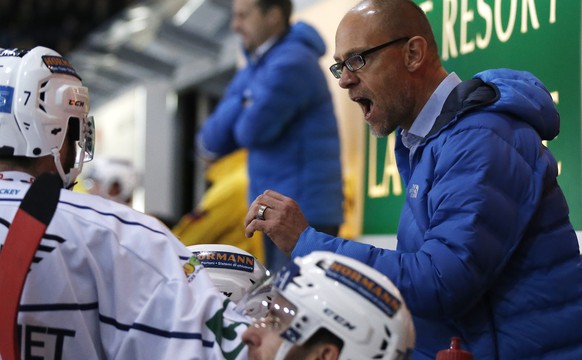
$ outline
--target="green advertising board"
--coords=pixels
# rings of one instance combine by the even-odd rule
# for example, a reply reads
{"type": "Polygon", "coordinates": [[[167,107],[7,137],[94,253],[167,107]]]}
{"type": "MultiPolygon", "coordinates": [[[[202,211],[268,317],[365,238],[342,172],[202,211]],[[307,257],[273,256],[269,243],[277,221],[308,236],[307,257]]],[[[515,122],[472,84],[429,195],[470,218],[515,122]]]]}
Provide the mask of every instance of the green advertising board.
{"type": "MultiPolygon", "coordinates": [[[[492,68],[511,68],[530,71],[542,81],[551,93],[561,116],[561,130],[559,136],[547,144],[560,164],[558,180],[566,196],[570,209],[570,215],[576,231],[582,230],[582,125],[581,22],[581,0],[451,0],[425,1],[415,0],[425,11],[433,27],[443,63],[447,71],[456,73],[463,79],[468,79],[478,72],[492,68]]],[[[364,210],[362,228],[363,235],[396,233],[401,208],[405,192],[397,172],[393,152],[395,138],[393,134],[387,138],[377,139],[367,133],[366,171],[364,189],[364,210]]]]}

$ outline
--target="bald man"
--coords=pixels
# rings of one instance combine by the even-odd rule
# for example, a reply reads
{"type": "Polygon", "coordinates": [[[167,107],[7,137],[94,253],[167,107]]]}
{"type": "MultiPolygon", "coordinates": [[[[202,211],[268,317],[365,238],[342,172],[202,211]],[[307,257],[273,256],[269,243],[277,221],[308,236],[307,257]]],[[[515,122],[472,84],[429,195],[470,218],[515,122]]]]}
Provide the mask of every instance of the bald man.
{"type": "Polygon", "coordinates": [[[319,233],[309,226],[295,200],[273,191],[266,191],[251,204],[246,219],[248,237],[256,231],[263,231],[285,252],[293,257],[302,256],[314,250],[326,250],[356,258],[381,271],[397,285],[410,308],[418,332],[414,359],[434,359],[438,350],[446,346],[452,336],[458,336],[477,359],[582,359],[582,332],[577,325],[582,321],[582,269],[577,238],[569,218],[568,206],[557,181],[557,162],[541,141],[554,139],[559,131],[559,115],[547,90],[540,80],[528,72],[500,69],[482,71],[466,82],[443,68],[429,22],[420,8],[409,0],[364,0],[354,7],[343,18],[336,32],[335,61],[330,70],[353,101],[360,105],[366,121],[375,135],[384,136],[396,131],[395,152],[399,171],[406,186],[406,197],[399,222],[397,250],[392,251],[319,233]],[[259,209],[265,209],[261,217],[256,216],[259,209]]]}

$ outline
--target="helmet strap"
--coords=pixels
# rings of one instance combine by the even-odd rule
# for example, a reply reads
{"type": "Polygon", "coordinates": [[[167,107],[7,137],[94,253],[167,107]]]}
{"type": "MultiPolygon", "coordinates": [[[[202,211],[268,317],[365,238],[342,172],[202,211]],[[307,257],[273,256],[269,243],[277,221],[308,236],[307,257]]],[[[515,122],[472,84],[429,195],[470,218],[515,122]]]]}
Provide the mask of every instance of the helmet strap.
{"type": "Polygon", "coordinates": [[[69,169],[69,173],[65,173],[60,158],[60,152],[58,148],[53,148],[51,151],[52,153],[56,169],[63,182],[63,188],[69,189],[73,184],[80,171],[81,170],[77,168],[69,169]]]}

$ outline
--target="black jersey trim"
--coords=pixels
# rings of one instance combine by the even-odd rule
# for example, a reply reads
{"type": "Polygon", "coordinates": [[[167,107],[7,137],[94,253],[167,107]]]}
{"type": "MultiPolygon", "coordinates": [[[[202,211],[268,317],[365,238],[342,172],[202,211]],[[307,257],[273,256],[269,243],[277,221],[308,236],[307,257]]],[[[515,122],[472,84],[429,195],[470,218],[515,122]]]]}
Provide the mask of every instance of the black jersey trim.
{"type": "Polygon", "coordinates": [[[139,226],[155,233],[162,235],[166,235],[164,232],[157,230],[139,222],[125,220],[119,216],[113,213],[106,212],[100,211],[96,209],[89,206],[81,205],[65,201],[59,201],[64,204],[81,209],[89,210],[104,216],[108,216],[113,217],[123,223],[127,225],[139,226]]]}
{"type": "Polygon", "coordinates": [[[163,330],[139,323],[135,323],[130,325],[121,323],[114,319],[100,314],[99,317],[101,322],[111,325],[120,330],[124,331],[128,331],[132,329],[148,333],[154,335],[167,338],[190,339],[201,340],[203,346],[211,348],[215,345],[213,341],[205,340],[202,338],[202,334],[198,333],[180,332],[163,330]]]}
{"type": "Polygon", "coordinates": [[[82,311],[93,310],[98,308],[98,302],[89,303],[81,304],[73,303],[39,304],[27,304],[19,306],[19,312],[40,312],[63,311],[82,311]]]}

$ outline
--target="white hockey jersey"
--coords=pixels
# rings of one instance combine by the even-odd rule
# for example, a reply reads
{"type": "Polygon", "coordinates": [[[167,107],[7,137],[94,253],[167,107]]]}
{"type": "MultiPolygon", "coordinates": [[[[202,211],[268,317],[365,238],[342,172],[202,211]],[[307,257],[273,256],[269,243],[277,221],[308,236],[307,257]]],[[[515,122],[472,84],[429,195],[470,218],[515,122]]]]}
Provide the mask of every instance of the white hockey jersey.
{"type": "MultiPolygon", "coordinates": [[[[214,287],[205,269],[196,263],[191,254],[157,219],[97,196],[61,190],[60,200],[55,214],[42,240],[27,277],[21,300],[18,319],[21,356],[26,359],[247,359],[247,350],[240,338],[247,326],[248,320],[234,311],[234,304],[230,302],[214,287]]],[[[4,243],[9,226],[28,187],[29,175],[16,172],[2,172],[0,176],[0,244],[4,243]]]]}

